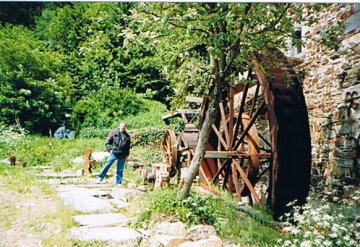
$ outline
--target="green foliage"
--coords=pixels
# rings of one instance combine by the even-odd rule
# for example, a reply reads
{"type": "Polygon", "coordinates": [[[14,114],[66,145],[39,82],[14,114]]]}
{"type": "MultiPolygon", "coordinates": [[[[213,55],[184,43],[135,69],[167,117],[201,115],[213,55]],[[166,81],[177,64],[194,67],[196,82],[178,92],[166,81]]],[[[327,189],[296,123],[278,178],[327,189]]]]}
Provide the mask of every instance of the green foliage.
{"type": "Polygon", "coordinates": [[[163,128],[149,128],[145,129],[142,129],[133,133],[132,138],[132,145],[137,146],[142,146],[157,145],[161,143],[163,139],[165,131],[165,129],[163,128]]]}
{"type": "Polygon", "coordinates": [[[45,44],[35,38],[31,31],[23,27],[19,27],[6,25],[0,28],[0,93],[0,121],[10,125],[16,122],[21,123],[27,129],[31,131],[37,131],[41,133],[46,133],[55,123],[59,121],[59,113],[62,106],[62,95],[58,84],[56,72],[61,68],[61,57],[58,53],[47,50],[45,44]]]}
{"type": "Polygon", "coordinates": [[[132,5],[131,4],[103,3],[76,3],[53,10],[49,9],[44,11],[43,17],[38,19],[37,31],[40,36],[47,41],[50,47],[55,50],[59,50],[66,55],[67,73],[70,75],[72,88],[68,88],[68,98],[70,102],[75,102],[85,97],[93,91],[98,91],[104,86],[126,88],[131,88],[138,93],[146,93],[151,99],[164,100],[171,91],[169,87],[169,82],[163,78],[160,72],[158,63],[152,59],[153,53],[140,47],[132,50],[123,45],[123,38],[120,31],[124,28],[125,22],[123,16],[132,5]]]}
{"type": "Polygon", "coordinates": [[[72,123],[78,131],[81,127],[89,127],[93,126],[103,128],[101,127],[111,126],[114,122],[118,122],[126,116],[131,115],[135,115],[144,110],[143,100],[130,90],[126,89],[120,89],[112,87],[103,87],[98,92],[94,92],[89,96],[78,101],[74,107],[71,117],[72,123]]]}
{"type": "Polygon", "coordinates": [[[320,43],[328,47],[337,51],[339,49],[341,40],[342,37],[345,29],[345,24],[343,23],[336,23],[320,31],[321,39],[320,43]]]}
{"type": "Polygon", "coordinates": [[[145,98],[142,102],[142,107],[141,105],[142,110],[138,113],[139,114],[126,116],[123,120],[127,125],[127,126],[130,130],[135,129],[140,129],[153,127],[157,127],[161,129],[165,126],[163,121],[162,118],[166,113],[166,106],[160,102],[146,99],[145,98]]]}
{"type": "Polygon", "coordinates": [[[80,130],[79,135],[80,138],[101,138],[105,139],[112,130],[113,132],[113,128],[102,128],[96,127],[90,126],[92,127],[85,127],[80,130]]]}
{"type": "MultiPolygon", "coordinates": [[[[118,122],[126,122],[128,131],[131,133],[133,140],[139,139],[140,143],[150,143],[155,140],[150,136],[157,135],[155,130],[164,131],[164,123],[161,119],[166,112],[166,107],[161,103],[156,101],[138,98],[135,98],[135,94],[128,91],[123,91],[124,94],[128,94],[128,97],[120,95],[117,101],[118,105],[113,109],[109,109],[105,110],[105,106],[100,109],[94,109],[94,107],[85,107],[89,111],[93,111],[93,114],[87,114],[83,112],[83,116],[87,116],[88,121],[93,121],[93,124],[88,124],[88,127],[82,127],[79,133],[79,136],[85,138],[90,138],[94,137],[105,138],[108,134],[110,132],[118,128],[118,122]],[[129,107],[131,111],[136,109],[137,113],[133,112],[127,113],[129,107]],[[106,112],[108,112],[109,116],[105,116],[106,112]],[[150,140],[146,140],[149,136],[150,140]],[[117,110],[118,112],[114,114],[117,110]]],[[[73,115],[74,121],[80,121],[81,117],[73,115]]],[[[79,111],[83,111],[85,109],[79,106],[79,111]]],[[[94,101],[94,104],[100,104],[99,101],[94,101]]],[[[110,108],[115,107],[112,105],[107,106],[110,108]]],[[[82,126],[87,126],[84,124],[79,124],[82,126]]]]}
{"type": "MultiPolygon", "coordinates": [[[[273,246],[275,243],[274,239],[279,238],[279,234],[273,228],[265,226],[258,221],[248,217],[236,209],[235,202],[229,196],[223,196],[216,198],[209,196],[202,196],[193,192],[186,200],[180,201],[177,197],[175,188],[164,188],[162,189],[149,192],[145,196],[137,205],[142,205],[140,214],[135,225],[142,227],[146,227],[151,224],[159,218],[168,217],[173,220],[180,220],[190,225],[197,224],[210,224],[214,226],[220,236],[224,239],[245,246],[273,246]]],[[[271,221],[271,216],[263,212],[258,212],[264,217],[271,221]]]]}

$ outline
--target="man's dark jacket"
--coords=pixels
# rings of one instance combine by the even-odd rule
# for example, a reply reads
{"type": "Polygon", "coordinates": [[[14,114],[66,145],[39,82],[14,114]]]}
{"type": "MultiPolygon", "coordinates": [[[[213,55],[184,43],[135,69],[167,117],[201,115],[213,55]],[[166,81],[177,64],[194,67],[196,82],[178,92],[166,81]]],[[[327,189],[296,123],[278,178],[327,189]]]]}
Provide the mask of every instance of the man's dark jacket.
{"type": "Polygon", "coordinates": [[[105,144],[105,147],[108,152],[112,151],[114,155],[120,158],[125,158],[129,155],[130,145],[130,135],[125,131],[123,132],[118,131],[114,132],[111,132],[108,136],[107,140],[105,144]]]}

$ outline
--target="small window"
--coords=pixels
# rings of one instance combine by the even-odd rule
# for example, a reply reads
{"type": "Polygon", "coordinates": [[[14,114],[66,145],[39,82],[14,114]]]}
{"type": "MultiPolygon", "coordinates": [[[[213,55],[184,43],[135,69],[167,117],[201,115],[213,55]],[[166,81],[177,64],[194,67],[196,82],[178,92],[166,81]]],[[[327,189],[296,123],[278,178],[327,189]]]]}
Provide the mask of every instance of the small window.
{"type": "Polygon", "coordinates": [[[298,41],[299,42],[294,42],[294,43],[296,54],[300,54],[302,51],[302,47],[301,40],[302,36],[301,29],[297,29],[295,32],[295,36],[298,41]]]}
{"type": "Polygon", "coordinates": [[[301,27],[297,27],[294,32],[294,36],[291,41],[290,56],[293,57],[299,57],[303,55],[304,50],[302,46],[302,35],[303,31],[301,27]]]}

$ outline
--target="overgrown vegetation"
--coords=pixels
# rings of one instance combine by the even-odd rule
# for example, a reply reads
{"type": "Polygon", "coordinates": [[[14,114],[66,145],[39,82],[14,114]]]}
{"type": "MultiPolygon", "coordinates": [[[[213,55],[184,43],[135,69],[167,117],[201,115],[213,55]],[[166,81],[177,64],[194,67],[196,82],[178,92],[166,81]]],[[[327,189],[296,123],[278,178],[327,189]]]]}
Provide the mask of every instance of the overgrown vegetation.
{"type": "MultiPolygon", "coordinates": [[[[138,205],[142,205],[135,227],[148,228],[157,222],[165,219],[170,220],[179,220],[188,224],[188,225],[205,224],[213,225],[220,237],[227,241],[239,244],[242,246],[272,246],[276,243],[276,239],[280,238],[279,232],[275,229],[261,223],[261,220],[250,217],[237,209],[236,202],[226,194],[219,197],[207,196],[201,195],[194,192],[185,200],[179,200],[176,195],[178,189],[170,187],[159,190],[155,190],[148,193],[141,200],[141,202],[134,202],[138,205]]],[[[271,221],[271,215],[263,211],[258,211],[259,217],[264,219],[264,221],[271,221]]]]}

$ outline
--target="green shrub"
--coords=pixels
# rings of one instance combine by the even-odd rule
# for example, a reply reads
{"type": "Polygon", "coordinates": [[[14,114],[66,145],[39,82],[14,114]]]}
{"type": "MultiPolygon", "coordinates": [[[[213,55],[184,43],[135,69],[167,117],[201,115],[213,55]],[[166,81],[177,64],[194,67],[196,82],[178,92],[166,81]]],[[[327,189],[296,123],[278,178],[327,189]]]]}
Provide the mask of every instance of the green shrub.
{"type": "Polygon", "coordinates": [[[165,124],[162,118],[166,113],[166,106],[163,104],[159,102],[145,99],[143,102],[142,111],[135,115],[130,115],[124,118],[123,120],[127,125],[130,130],[137,129],[147,128],[152,127],[158,127],[160,128],[165,126],[165,124]]]}
{"type": "Polygon", "coordinates": [[[164,136],[165,130],[164,128],[149,128],[147,129],[143,129],[135,131],[132,134],[132,146],[147,146],[151,145],[152,146],[160,144],[162,141],[164,136]]]}
{"type": "Polygon", "coordinates": [[[111,131],[115,130],[115,128],[107,128],[89,127],[85,127],[80,130],[79,135],[80,138],[103,138],[105,141],[105,139],[111,131]]]}
{"type": "MultiPolygon", "coordinates": [[[[136,205],[142,205],[141,211],[135,224],[140,227],[147,227],[158,220],[163,220],[165,216],[171,219],[179,220],[190,225],[199,224],[209,224],[214,226],[219,236],[228,241],[243,244],[240,246],[274,246],[276,243],[275,239],[279,238],[279,234],[274,228],[267,226],[257,219],[252,218],[238,210],[234,199],[227,195],[222,195],[216,198],[209,196],[203,196],[191,192],[189,197],[182,201],[177,198],[177,190],[171,187],[148,192],[143,199],[136,205]]],[[[271,216],[263,211],[256,213],[271,222],[271,216]]]]}

